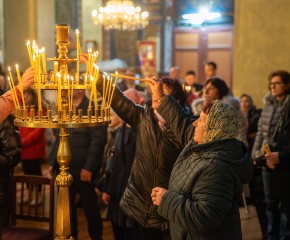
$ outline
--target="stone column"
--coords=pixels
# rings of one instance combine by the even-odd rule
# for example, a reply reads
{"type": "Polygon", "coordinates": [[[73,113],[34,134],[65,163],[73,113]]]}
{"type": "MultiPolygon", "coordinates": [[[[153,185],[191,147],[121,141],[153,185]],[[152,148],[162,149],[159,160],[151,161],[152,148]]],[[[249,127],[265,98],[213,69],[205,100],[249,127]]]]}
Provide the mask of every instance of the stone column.
{"type": "Polygon", "coordinates": [[[268,1],[258,0],[235,0],[234,48],[233,65],[233,92],[235,96],[239,97],[242,93],[246,93],[252,96],[255,104],[259,107],[263,107],[263,97],[268,91],[268,76],[272,71],[279,70],[290,70],[290,30],[289,19],[290,5],[283,0],[268,1]]]}

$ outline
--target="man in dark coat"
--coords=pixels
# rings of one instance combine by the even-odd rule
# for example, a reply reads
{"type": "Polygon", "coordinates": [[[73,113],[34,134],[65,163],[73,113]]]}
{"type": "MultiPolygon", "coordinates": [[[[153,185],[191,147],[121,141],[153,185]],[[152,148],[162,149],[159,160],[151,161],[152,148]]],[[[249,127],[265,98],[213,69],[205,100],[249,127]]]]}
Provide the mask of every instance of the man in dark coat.
{"type": "MultiPolygon", "coordinates": [[[[102,127],[82,128],[69,129],[69,142],[72,158],[69,167],[69,171],[73,178],[73,183],[69,188],[69,194],[71,210],[71,228],[72,236],[77,240],[77,215],[75,203],[75,196],[77,192],[79,193],[82,201],[82,205],[88,222],[88,229],[90,237],[95,240],[102,240],[102,221],[96,193],[94,189],[102,161],[102,157],[107,137],[107,126],[100,126],[102,127]]],[[[73,103],[77,105],[77,109],[83,109],[83,114],[87,116],[87,111],[89,103],[89,99],[85,95],[85,90],[74,90],[73,103]]],[[[56,134],[56,139],[52,147],[50,158],[50,164],[56,172],[59,170],[59,166],[57,162],[57,153],[59,142],[59,130],[56,134]]],[[[94,113],[94,105],[92,102],[92,109],[94,113]]]]}

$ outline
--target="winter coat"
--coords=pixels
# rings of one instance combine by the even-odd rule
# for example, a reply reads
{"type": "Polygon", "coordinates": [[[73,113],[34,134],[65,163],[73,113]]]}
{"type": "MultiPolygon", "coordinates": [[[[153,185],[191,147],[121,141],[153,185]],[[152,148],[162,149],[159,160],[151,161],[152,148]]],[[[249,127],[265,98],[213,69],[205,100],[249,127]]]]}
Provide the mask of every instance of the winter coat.
{"type": "MultiPolygon", "coordinates": [[[[240,104],[239,99],[238,99],[230,94],[222,98],[221,100],[230,104],[235,107],[238,112],[239,116],[239,120],[240,124],[239,134],[237,138],[238,139],[243,142],[246,146],[248,146],[247,135],[247,126],[245,117],[243,115],[240,110],[240,104]]],[[[202,108],[204,104],[204,99],[202,98],[198,99],[196,99],[192,104],[192,110],[193,114],[198,115],[202,112],[202,108]]]]}
{"type": "MultiPolygon", "coordinates": [[[[44,134],[45,132],[45,128],[33,128],[19,127],[19,132],[21,137],[22,151],[22,160],[26,160],[37,159],[45,157],[45,154],[46,142],[44,134]]],[[[30,108],[28,108],[28,117],[30,117],[30,108]]]]}
{"type": "Polygon", "coordinates": [[[290,200],[290,174],[289,176],[290,168],[290,101],[288,100],[285,106],[281,130],[278,138],[278,142],[276,150],[279,152],[279,160],[280,162],[274,170],[272,185],[272,189],[273,195],[276,199],[289,202],[290,200]]]}
{"type": "Polygon", "coordinates": [[[21,142],[19,132],[15,130],[12,117],[8,116],[4,121],[0,123],[0,207],[5,205],[8,201],[10,193],[10,185],[11,169],[15,167],[21,160],[21,142]]]}
{"type": "MultiPolygon", "coordinates": [[[[290,96],[289,94],[284,98],[280,100],[276,100],[272,95],[270,91],[264,98],[264,106],[258,124],[258,131],[253,148],[252,155],[253,159],[257,158],[256,157],[254,153],[262,147],[262,144],[266,145],[267,144],[272,144],[272,146],[276,146],[277,144],[279,134],[281,127],[281,123],[278,129],[278,131],[274,139],[275,140],[271,142],[272,137],[280,118],[284,112],[286,108],[287,102],[290,101],[290,96]]],[[[273,152],[276,149],[272,149],[273,152]]]]}
{"type": "MultiPolygon", "coordinates": [[[[93,173],[92,178],[92,182],[96,182],[98,178],[98,174],[101,166],[103,156],[104,148],[106,144],[107,138],[107,126],[97,126],[99,127],[76,128],[68,130],[69,137],[68,138],[72,156],[71,161],[69,165],[69,173],[74,176],[75,175],[79,175],[82,169],[84,169],[93,173]]],[[[56,140],[54,141],[50,155],[49,163],[58,174],[59,171],[59,166],[57,162],[57,154],[59,143],[59,129],[56,133],[56,140]]],[[[87,111],[89,104],[89,99],[85,96],[80,104],[76,109],[83,109],[83,115],[87,115],[87,111]]],[[[92,112],[94,112],[94,102],[92,102],[92,112]]]]}
{"type": "MultiPolygon", "coordinates": [[[[151,197],[151,190],[155,187],[160,186],[164,188],[168,187],[170,175],[174,164],[183,147],[179,142],[170,129],[162,131],[152,108],[146,105],[143,107],[136,104],[123,95],[123,93],[116,87],[111,105],[118,116],[136,130],[136,151],[133,165],[128,183],[120,203],[120,208],[123,213],[140,224],[144,227],[151,227],[160,230],[166,230],[169,226],[168,221],[157,213],[157,206],[153,205],[151,197]]],[[[103,80],[101,77],[97,83],[97,89],[102,94],[103,80]]],[[[191,119],[188,122],[189,126],[195,119],[188,112],[184,110],[185,114],[191,119]]]]}
{"type": "Polygon", "coordinates": [[[233,239],[237,240],[242,239],[240,218],[239,211],[239,203],[243,189],[243,185],[249,182],[252,176],[252,160],[246,146],[240,141],[236,139],[229,139],[213,141],[198,145],[193,139],[194,135],[192,131],[193,126],[186,127],[187,116],[183,114],[180,106],[173,98],[167,97],[157,110],[167,123],[182,144],[187,144],[175,164],[171,174],[168,191],[163,195],[158,208],[158,213],[170,221],[170,229],[172,240],[188,240],[193,239],[212,240],[216,239],[221,240],[226,240],[233,239]]]}
{"type": "Polygon", "coordinates": [[[256,109],[256,108],[254,105],[247,113],[247,131],[248,129],[247,133],[248,147],[251,154],[252,150],[255,140],[256,135],[258,131],[258,122],[260,118],[261,114],[261,109],[256,109]]]}

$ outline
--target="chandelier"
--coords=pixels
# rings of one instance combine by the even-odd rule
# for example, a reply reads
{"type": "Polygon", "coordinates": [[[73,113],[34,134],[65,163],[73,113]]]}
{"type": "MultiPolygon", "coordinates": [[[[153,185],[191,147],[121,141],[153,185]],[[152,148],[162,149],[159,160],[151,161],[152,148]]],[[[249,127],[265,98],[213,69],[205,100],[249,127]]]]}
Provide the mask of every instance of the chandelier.
{"type": "Polygon", "coordinates": [[[99,12],[97,10],[93,10],[92,15],[93,22],[97,25],[100,24],[104,26],[105,30],[109,30],[113,29],[120,30],[128,30],[130,31],[138,29],[142,29],[146,27],[149,23],[148,18],[148,12],[142,12],[140,7],[135,8],[132,1],[126,0],[125,1],[119,0],[113,1],[108,1],[105,7],[100,7],[99,12]]]}

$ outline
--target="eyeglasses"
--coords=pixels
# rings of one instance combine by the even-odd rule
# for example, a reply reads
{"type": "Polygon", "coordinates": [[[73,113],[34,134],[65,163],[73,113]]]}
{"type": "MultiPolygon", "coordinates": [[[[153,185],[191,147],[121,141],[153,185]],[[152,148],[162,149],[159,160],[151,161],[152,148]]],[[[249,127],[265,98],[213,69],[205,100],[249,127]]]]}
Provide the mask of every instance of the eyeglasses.
{"type": "Polygon", "coordinates": [[[281,84],[284,84],[284,82],[272,82],[271,81],[270,86],[277,85],[277,86],[281,84]]]}

